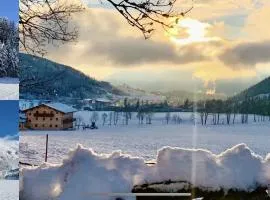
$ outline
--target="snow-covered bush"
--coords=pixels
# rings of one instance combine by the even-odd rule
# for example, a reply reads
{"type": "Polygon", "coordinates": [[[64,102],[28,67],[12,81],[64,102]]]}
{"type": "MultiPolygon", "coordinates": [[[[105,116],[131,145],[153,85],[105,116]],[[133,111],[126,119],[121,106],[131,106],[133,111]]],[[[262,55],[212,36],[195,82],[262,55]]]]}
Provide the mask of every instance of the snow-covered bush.
{"type": "Polygon", "coordinates": [[[17,27],[14,22],[12,22],[4,18],[0,18],[0,77],[4,77],[8,76],[11,77],[18,77],[18,66],[19,62],[18,55],[18,50],[19,42],[18,31],[17,27]]]}

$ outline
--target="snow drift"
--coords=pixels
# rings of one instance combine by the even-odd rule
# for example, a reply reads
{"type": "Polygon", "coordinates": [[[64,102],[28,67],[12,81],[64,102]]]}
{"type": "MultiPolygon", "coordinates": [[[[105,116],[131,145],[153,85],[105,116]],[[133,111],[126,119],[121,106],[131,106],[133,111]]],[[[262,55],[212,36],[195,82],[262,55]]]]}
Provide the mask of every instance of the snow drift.
{"type": "Polygon", "coordinates": [[[18,168],[19,158],[19,153],[18,155],[19,149],[19,142],[20,141],[16,140],[17,136],[8,136],[4,138],[0,138],[0,179],[3,179],[6,175],[6,173],[10,171],[18,168]]]}
{"type": "Polygon", "coordinates": [[[64,160],[62,164],[58,165],[54,165],[45,163],[38,167],[29,168],[25,168],[21,170],[20,194],[22,199],[33,200],[40,199],[38,200],[54,199],[65,200],[74,199],[87,200],[91,197],[92,200],[99,199],[106,199],[108,197],[96,196],[92,193],[100,193],[111,192],[115,193],[130,192],[135,185],[139,184],[170,180],[175,181],[186,181],[198,187],[206,187],[210,190],[227,189],[236,189],[250,191],[255,190],[259,185],[265,187],[270,186],[270,153],[265,159],[251,151],[246,144],[240,144],[218,155],[214,154],[209,151],[202,149],[189,149],[165,147],[158,151],[155,166],[147,166],[143,159],[125,155],[120,152],[114,152],[109,155],[102,154],[98,155],[91,149],[86,149],[79,145],[75,150],[70,151],[68,158],[64,160]]]}

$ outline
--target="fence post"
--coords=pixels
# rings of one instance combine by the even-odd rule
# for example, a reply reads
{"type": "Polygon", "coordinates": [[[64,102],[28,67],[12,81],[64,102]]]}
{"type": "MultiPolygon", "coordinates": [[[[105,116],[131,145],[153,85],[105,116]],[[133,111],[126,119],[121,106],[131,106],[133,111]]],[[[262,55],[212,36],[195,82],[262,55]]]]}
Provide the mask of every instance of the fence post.
{"type": "Polygon", "coordinates": [[[45,162],[47,162],[48,148],[48,134],[46,134],[46,147],[45,158],[45,162]]]}

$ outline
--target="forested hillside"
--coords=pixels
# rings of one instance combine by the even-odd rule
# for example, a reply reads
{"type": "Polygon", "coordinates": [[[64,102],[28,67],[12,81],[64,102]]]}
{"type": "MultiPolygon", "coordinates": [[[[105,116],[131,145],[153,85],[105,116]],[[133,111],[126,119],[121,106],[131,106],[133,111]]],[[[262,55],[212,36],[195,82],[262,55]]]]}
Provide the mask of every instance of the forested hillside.
{"type": "Polygon", "coordinates": [[[256,97],[262,96],[260,97],[266,96],[270,96],[270,77],[267,78],[245,90],[234,97],[235,98],[240,100],[244,100],[245,98],[256,97]]]}
{"type": "Polygon", "coordinates": [[[104,96],[109,97],[113,95],[118,95],[122,93],[110,84],[111,83],[96,80],[68,66],[63,65],[40,57],[34,56],[27,54],[19,53],[20,67],[20,97],[28,99],[30,98],[35,99],[43,99],[70,98],[78,98],[78,99],[104,96]]]}
{"type": "Polygon", "coordinates": [[[9,20],[4,18],[0,18],[0,77],[17,77],[18,75],[18,55],[17,57],[18,51],[18,40],[19,42],[17,28],[14,22],[9,21],[9,20]]]}

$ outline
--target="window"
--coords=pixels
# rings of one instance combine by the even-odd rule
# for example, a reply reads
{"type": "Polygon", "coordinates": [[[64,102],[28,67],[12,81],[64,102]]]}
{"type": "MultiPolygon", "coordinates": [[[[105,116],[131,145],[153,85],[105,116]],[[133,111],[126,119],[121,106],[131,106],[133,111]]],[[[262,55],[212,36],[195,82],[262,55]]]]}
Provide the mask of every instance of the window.
{"type": "Polygon", "coordinates": [[[36,117],[36,120],[38,120],[38,117],[36,117]]]}
{"type": "Polygon", "coordinates": [[[31,112],[27,115],[31,116],[32,113],[31,112]]]}
{"type": "Polygon", "coordinates": [[[44,123],[42,126],[45,127],[44,123]]]}
{"type": "Polygon", "coordinates": [[[51,127],[52,127],[51,123],[50,126],[51,127]]]}
{"type": "Polygon", "coordinates": [[[36,125],[35,123],[35,127],[38,127],[37,123],[36,125]]]}
{"type": "Polygon", "coordinates": [[[55,127],[58,127],[58,125],[55,125],[55,127]]]}
{"type": "Polygon", "coordinates": [[[52,121],[52,118],[49,119],[52,121]]]}
{"type": "Polygon", "coordinates": [[[56,118],[56,121],[58,121],[58,118],[56,118]]]}
{"type": "Polygon", "coordinates": [[[43,121],[45,121],[45,117],[43,117],[43,121]]]}
{"type": "Polygon", "coordinates": [[[28,122],[31,122],[31,119],[28,119],[28,122]]]}

